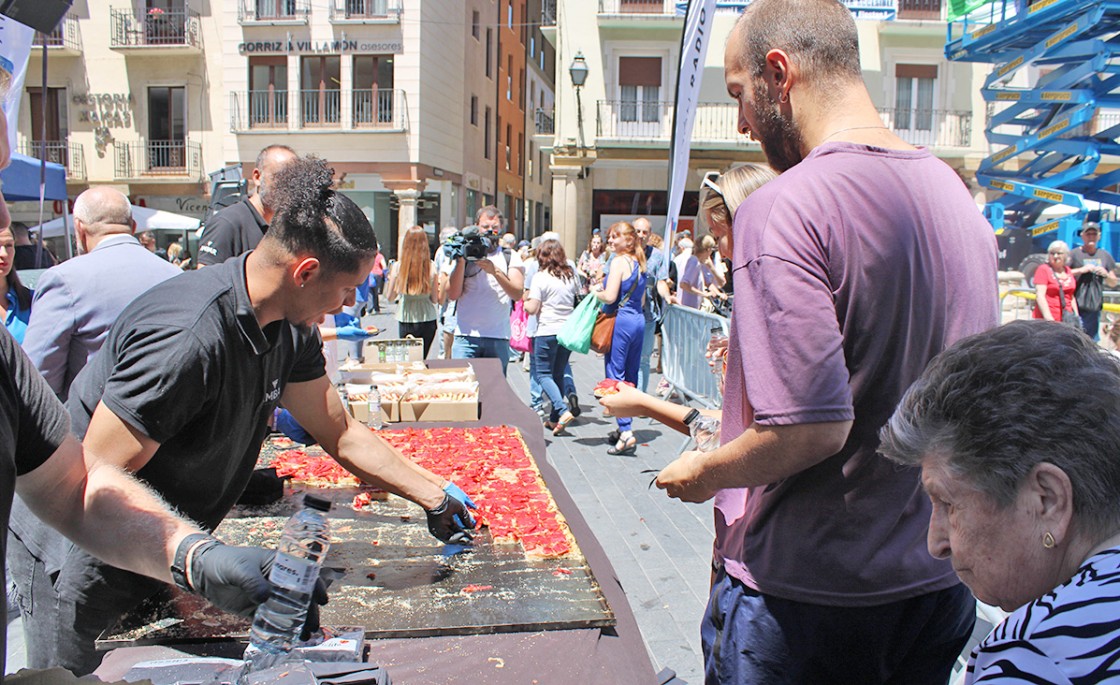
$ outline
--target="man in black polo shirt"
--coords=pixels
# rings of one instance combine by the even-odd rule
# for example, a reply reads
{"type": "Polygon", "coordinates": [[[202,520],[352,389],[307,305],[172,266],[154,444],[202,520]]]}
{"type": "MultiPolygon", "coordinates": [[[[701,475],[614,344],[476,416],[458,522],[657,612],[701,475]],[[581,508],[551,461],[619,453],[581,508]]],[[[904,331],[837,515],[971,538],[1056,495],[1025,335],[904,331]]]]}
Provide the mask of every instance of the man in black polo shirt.
{"type": "Polygon", "coordinates": [[[199,266],[215,265],[254,249],[267,231],[275,213],[275,204],[269,195],[277,172],[297,156],[293,149],[284,145],[270,145],[262,150],[258,155],[252,176],[255,186],[255,194],[218,212],[207,222],[200,239],[197,261],[199,266]]]}
{"type": "MultiPolygon", "coordinates": [[[[377,242],[368,220],[351,200],[331,190],[332,172],[318,159],[295,159],[276,178],[277,215],[269,233],[253,252],[219,265],[181,275],[154,287],[125,308],[102,348],[71,385],[68,407],[86,447],[116,465],[131,469],[182,512],[211,531],[229,511],[246,484],[267,431],[266,421],[280,402],[328,453],[361,479],[416,502],[427,510],[429,531],[443,541],[466,541],[471,523],[464,504],[448,494],[454,486],[411,462],[346,413],[325,374],[321,340],[314,322],[354,301],[355,288],[370,271],[377,242]]],[[[18,506],[12,515],[10,557],[32,567],[31,579],[15,577],[23,611],[31,667],[61,666],[83,675],[99,663],[92,643],[96,635],[157,588],[152,582],[101,563],[69,546],[18,506]]]]}

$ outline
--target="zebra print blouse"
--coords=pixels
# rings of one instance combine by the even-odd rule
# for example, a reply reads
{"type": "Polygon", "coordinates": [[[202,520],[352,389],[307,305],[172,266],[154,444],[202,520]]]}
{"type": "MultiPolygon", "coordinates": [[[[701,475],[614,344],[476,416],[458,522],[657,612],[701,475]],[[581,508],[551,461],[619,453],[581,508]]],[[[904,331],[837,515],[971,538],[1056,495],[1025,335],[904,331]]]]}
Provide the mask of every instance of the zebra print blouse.
{"type": "Polygon", "coordinates": [[[1037,600],[1021,607],[1006,618],[972,651],[967,668],[965,684],[1052,684],[1087,685],[1093,683],[1120,683],[1120,548],[1111,548],[1091,557],[1069,580],[1037,600]]]}

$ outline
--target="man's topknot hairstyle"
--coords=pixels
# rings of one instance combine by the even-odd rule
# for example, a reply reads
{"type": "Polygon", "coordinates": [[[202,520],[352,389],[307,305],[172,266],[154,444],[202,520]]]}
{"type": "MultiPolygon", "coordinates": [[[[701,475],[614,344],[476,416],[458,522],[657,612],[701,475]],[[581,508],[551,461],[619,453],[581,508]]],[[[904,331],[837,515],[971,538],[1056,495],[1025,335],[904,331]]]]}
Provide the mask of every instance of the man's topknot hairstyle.
{"type": "Polygon", "coordinates": [[[269,196],[277,210],[265,238],[276,241],[290,253],[298,255],[308,254],[317,258],[325,269],[334,272],[354,272],[360,267],[363,260],[372,258],[378,246],[374,231],[366,216],[352,200],[333,189],[333,171],[324,160],[311,156],[297,158],[277,172],[269,196]]]}

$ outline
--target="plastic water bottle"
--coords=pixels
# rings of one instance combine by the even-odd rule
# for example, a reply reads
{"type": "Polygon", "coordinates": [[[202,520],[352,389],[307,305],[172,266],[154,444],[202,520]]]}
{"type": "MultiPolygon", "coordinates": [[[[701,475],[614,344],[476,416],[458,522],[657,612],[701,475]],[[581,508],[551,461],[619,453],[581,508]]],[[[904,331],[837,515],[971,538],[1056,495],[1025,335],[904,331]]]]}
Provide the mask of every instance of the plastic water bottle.
{"type": "Polygon", "coordinates": [[[384,344],[377,345],[378,357],[378,362],[383,364],[386,363],[386,345],[384,344]]]}
{"type": "Polygon", "coordinates": [[[381,400],[379,392],[376,385],[372,385],[367,397],[368,405],[368,416],[367,423],[368,427],[374,430],[380,430],[384,427],[381,415],[381,400]]]}
{"type": "Polygon", "coordinates": [[[694,420],[690,425],[690,433],[696,444],[697,450],[701,452],[712,452],[720,446],[720,429],[721,423],[719,419],[711,416],[701,415],[694,420]]]}
{"type": "Polygon", "coordinates": [[[275,560],[269,576],[273,591],[267,601],[258,607],[250,630],[249,643],[245,656],[247,671],[254,671],[268,668],[288,660],[305,622],[320,569],[329,547],[329,521],[327,515],[331,505],[329,501],[310,495],[304,495],[302,508],[288,520],[280,539],[275,560]]]}

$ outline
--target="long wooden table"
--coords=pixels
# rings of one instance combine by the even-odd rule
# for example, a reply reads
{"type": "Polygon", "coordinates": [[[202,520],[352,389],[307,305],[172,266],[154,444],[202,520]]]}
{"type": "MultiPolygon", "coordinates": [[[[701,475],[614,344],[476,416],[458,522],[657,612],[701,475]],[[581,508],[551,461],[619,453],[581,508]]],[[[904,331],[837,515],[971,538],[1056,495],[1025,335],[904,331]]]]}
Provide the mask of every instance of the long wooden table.
{"type": "MultiPolygon", "coordinates": [[[[509,425],[518,427],[558,507],[563,514],[615,618],[613,627],[428,637],[370,639],[370,660],[387,668],[395,682],[425,685],[472,682],[499,683],[656,683],[655,674],[632,611],[612,565],[548,460],[540,419],[513,392],[503,376],[497,359],[470,360],[480,380],[481,419],[473,423],[453,423],[393,424],[389,427],[413,426],[422,428],[509,425]]],[[[151,658],[165,658],[170,650],[160,647],[131,647],[112,651],[96,674],[106,680],[119,678],[133,662],[151,658]]],[[[197,654],[237,655],[238,645],[216,642],[179,646],[184,651],[197,654]]],[[[461,365],[462,361],[429,361],[434,368],[461,365]]]]}

